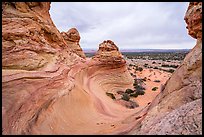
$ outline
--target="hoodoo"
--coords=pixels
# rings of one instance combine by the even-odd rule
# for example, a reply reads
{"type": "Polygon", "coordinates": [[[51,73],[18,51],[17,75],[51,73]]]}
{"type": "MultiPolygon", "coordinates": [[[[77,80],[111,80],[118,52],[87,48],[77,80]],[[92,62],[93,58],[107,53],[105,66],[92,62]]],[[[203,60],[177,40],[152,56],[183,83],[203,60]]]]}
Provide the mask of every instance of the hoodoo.
{"type": "Polygon", "coordinates": [[[79,33],[76,28],[72,28],[66,32],[61,32],[61,34],[69,47],[73,50],[73,52],[80,56],[80,57],[85,58],[86,58],[86,57],[79,44],[80,38],[80,37],[79,33]]]}

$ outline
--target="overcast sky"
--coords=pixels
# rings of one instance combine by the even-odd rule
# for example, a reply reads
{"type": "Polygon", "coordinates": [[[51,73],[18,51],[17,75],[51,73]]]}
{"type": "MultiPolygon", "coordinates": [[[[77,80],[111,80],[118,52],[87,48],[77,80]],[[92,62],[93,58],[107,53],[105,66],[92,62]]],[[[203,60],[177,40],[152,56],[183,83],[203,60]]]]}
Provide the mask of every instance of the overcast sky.
{"type": "Polygon", "coordinates": [[[79,32],[81,37],[80,44],[83,49],[90,48],[98,49],[99,44],[106,40],[110,39],[121,49],[178,49],[193,48],[195,44],[195,40],[187,34],[186,24],[184,20],[184,16],[188,6],[188,2],[121,2],[51,2],[51,7],[50,11],[51,17],[54,23],[60,32],[64,31],[67,32],[71,28],[75,27],[79,32]]]}

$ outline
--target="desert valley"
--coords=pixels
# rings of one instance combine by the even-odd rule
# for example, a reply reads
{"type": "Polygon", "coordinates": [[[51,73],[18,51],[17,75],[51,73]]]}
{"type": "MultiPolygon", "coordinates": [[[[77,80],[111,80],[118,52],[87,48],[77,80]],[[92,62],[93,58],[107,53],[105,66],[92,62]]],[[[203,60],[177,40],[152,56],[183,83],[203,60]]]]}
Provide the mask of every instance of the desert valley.
{"type": "Polygon", "coordinates": [[[77,28],[71,28],[66,32],[60,32],[54,24],[50,16],[50,2],[3,2],[2,5],[2,134],[7,135],[15,135],[24,134],[29,135],[38,134],[49,134],[54,135],[65,134],[69,135],[84,134],[94,135],[92,134],[141,135],[173,135],[177,134],[182,135],[202,135],[202,23],[202,2],[190,2],[184,18],[190,36],[197,40],[193,49],[187,50],[166,52],[124,52],[119,49],[120,45],[116,45],[113,40],[105,40],[99,42],[98,50],[90,53],[84,52],[80,45],[81,36],[77,28]]]}

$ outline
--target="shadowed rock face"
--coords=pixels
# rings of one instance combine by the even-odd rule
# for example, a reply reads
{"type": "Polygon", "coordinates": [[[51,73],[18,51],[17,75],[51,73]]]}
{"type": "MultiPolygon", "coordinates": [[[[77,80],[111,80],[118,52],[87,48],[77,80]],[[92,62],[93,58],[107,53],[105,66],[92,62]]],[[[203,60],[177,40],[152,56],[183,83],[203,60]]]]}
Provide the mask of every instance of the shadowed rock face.
{"type": "Polygon", "coordinates": [[[81,57],[83,58],[87,58],[86,57],[79,44],[80,38],[79,32],[78,32],[76,28],[72,28],[67,32],[61,32],[61,34],[65,40],[67,44],[73,51],[75,53],[81,57]]]}
{"type": "Polygon", "coordinates": [[[150,106],[148,112],[147,116],[145,118],[141,123],[141,128],[135,129],[134,134],[202,134],[202,126],[201,122],[202,116],[202,105],[201,101],[202,95],[202,38],[202,2],[191,2],[187,11],[185,17],[186,22],[189,33],[192,37],[197,39],[196,45],[185,58],[183,62],[179,67],[173,74],[172,76],[167,82],[164,89],[155,99],[150,106]]]}

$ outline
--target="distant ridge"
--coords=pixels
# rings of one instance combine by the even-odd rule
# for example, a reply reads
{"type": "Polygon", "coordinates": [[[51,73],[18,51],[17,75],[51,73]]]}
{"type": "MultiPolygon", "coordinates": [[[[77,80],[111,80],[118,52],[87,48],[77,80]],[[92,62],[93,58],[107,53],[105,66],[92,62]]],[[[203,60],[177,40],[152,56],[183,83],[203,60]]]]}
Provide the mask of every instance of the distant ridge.
{"type": "MultiPolygon", "coordinates": [[[[187,52],[191,50],[192,49],[120,49],[120,52],[187,52]]],[[[94,53],[98,50],[94,49],[84,49],[82,50],[86,53],[94,53]]]]}

